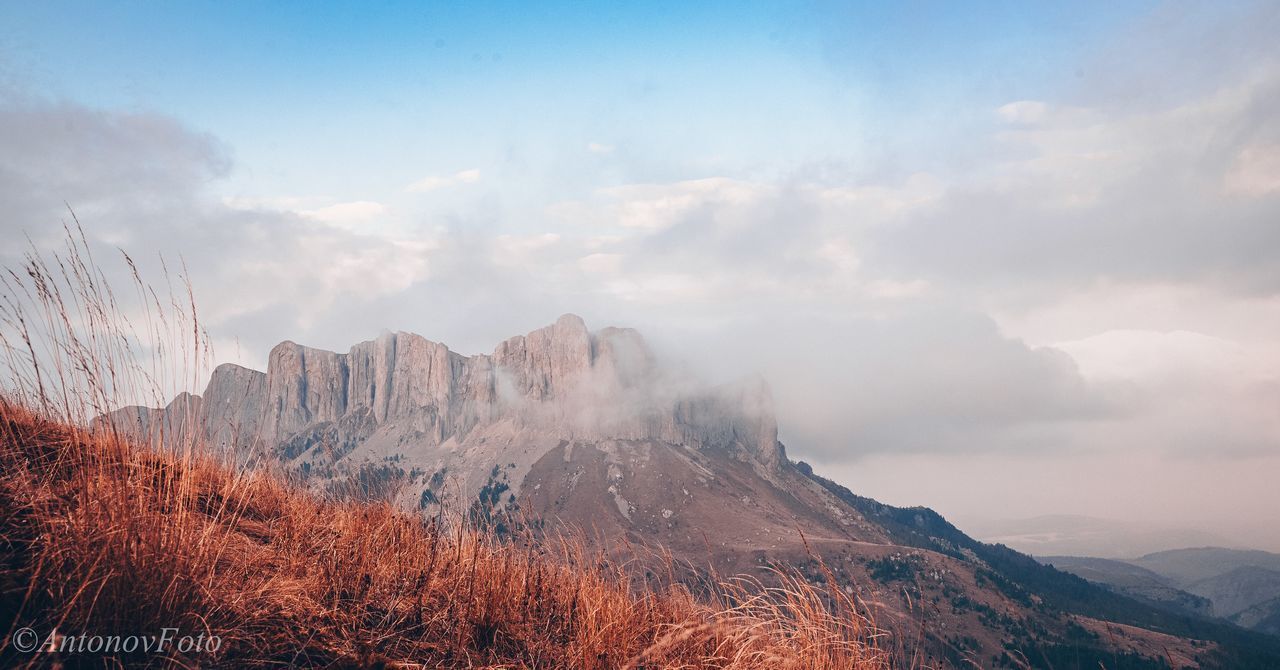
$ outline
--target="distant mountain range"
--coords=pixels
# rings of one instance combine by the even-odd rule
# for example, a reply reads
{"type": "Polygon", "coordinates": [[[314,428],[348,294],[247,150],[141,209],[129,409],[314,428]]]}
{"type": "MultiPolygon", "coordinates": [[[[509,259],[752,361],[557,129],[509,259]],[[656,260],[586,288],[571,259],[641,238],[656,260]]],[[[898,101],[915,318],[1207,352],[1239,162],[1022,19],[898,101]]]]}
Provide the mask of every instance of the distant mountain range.
{"type": "Polygon", "coordinates": [[[600,550],[654,557],[652,579],[664,578],[660,555],[667,551],[685,567],[677,577],[696,587],[705,577],[747,575],[768,583],[774,564],[798,569],[809,578],[856,594],[881,625],[896,632],[904,653],[929,666],[1026,667],[1027,662],[1057,668],[1194,666],[1280,668],[1280,641],[1130,597],[1042,564],[1008,547],[977,542],[928,508],[895,508],[856,494],[790,459],[779,441],[769,388],[760,378],[720,387],[706,387],[660,364],[637,331],[614,327],[591,332],[580,318],[567,314],[551,325],[504,341],[490,354],[464,356],[415,334],[389,333],[339,354],[285,342],[272,349],[266,372],[219,365],[202,395],[181,395],[164,408],[126,407],[103,418],[117,429],[160,448],[202,444],[244,467],[274,470],[323,495],[380,499],[426,516],[461,513],[475,522],[525,528],[573,527],[584,530],[600,550]]]}
{"type": "Polygon", "coordinates": [[[1203,546],[1230,546],[1234,543],[1219,535],[1201,530],[1113,520],[1079,515],[1046,515],[1019,519],[975,519],[966,524],[972,534],[983,541],[1000,543],[1023,552],[1038,556],[1083,556],[1126,559],[1170,549],[1203,546]]]}
{"type": "Polygon", "coordinates": [[[1119,592],[1176,611],[1214,616],[1259,632],[1280,635],[1280,555],[1262,551],[1201,547],[1158,552],[1129,560],[1059,556],[1042,557],[1043,562],[1119,592]]]}

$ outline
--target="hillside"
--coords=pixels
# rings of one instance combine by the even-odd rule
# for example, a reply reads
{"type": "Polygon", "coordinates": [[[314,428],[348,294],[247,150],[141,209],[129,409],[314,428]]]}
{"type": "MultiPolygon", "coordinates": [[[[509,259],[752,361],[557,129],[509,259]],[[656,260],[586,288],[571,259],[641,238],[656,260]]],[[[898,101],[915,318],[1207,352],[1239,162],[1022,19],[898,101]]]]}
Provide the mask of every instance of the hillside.
{"type": "Polygon", "coordinates": [[[875,630],[842,591],[817,589],[783,568],[772,591],[733,581],[704,584],[710,595],[698,600],[680,586],[635,588],[630,570],[565,538],[534,544],[527,539],[501,540],[490,532],[424,521],[383,504],[325,501],[262,474],[241,475],[206,458],[141,451],[109,434],[78,431],[6,402],[0,404],[0,627],[8,632],[0,657],[3,667],[99,667],[118,664],[143,667],[326,667],[330,668],[487,667],[626,668],[887,668],[888,654],[878,648],[875,630]],[[160,652],[85,650],[83,639],[158,634],[169,627],[182,639],[200,637],[194,649],[172,642],[160,652]],[[21,653],[22,627],[34,629],[55,651],[21,653]]]}
{"type": "Polygon", "coordinates": [[[1171,580],[1152,571],[1120,560],[1088,557],[1058,556],[1038,557],[1043,562],[1056,568],[1079,576],[1091,582],[1102,584],[1120,593],[1178,612],[1202,616],[1212,616],[1212,602],[1207,598],[1189,593],[1174,586],[1171,580]]]}
{"type": "Polygon", "coordinates": [[[1246,609],[1231,616],[1230,620],[1240,626],[1263,633],[1280,636],[1280,598],[1276,598],[1253,605],[1246,609]]]}
{"type": "Polygon", "coordinates": [[[1215,616],[1224,617],[1246,628],[1273,634],[1280,632],[1280,555],[1264,551],[1231,549],[1216,547],[1202,547],[1154,553],[1135,559],[1133,563],[1159,573],[1184,590],[1210,600],[1215,616]]]}
{"type": "Polygon", "coordinates": [[[1187,585],[1186,589],[1211,601],[1215,616],[1230,618],[1252,607],[1280,597],[1280,572],[1251,565],[1237,567],[1226,572],[1199,580],[1187,585]]]}
{"type": "Polygon", "coordinates": [[[1272,634],[1279,633],[1277,609],[1280,596],[1280,556],[1264,551],[1231,549],[1216,547],[1200,547],[1158,552],[1127,561],[1108,559],[1063,556],[1043,557],[1041,561],[1112,589],[1172,610],[1225,619],[1245,628],[1272,634]]]}
{"type": "Polygon", "coordinates": [[[1162,575],[1179,584],[1189,585],[1199,581],[1215,577],[1240,567],[1255,567],[1280,572],[1280,555],[1258,550],[1246,550],[1217,547],[1197,547],[1156,552],[1128,561],[1162,575]]]}

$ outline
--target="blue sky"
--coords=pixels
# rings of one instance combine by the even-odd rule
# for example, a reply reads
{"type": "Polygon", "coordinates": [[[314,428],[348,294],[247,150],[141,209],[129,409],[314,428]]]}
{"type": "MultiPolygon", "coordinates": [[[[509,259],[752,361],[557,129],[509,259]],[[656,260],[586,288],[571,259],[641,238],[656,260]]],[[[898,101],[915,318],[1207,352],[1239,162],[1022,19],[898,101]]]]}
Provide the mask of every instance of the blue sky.
{"type": "Polygon", "coordinates": [[[882,169],[885,162],[924,164],[961,160],[956,140],[992,127],[992,109],[1010,100],[1052,98],[1078,68],[1082,52],[1115,35],[1144,12],[1145,3],[1099,3],[1082,12],[1041,3],[805,5],[754,3],[620,3],[613,7],[501,5],[423,6],[417,3],[290,4],[210,3],[50,3],[8,4],[0,34],[2,51],[34,91],[106,108],[161,111],[224,140],[234,151],[236,171],[227,187],[246,195],[319,192],[341,200],[375,198],[423,175],[482,167],[507,177],[498,190],[548,194],[548,178],[571,190],[617,182],[779,174],[811,161],[832,161],[856,170],[882,169]],[[626,150],[629,159],[601,174],[565,174],[566,155],[575,161],[590,142],[626,150]]]}
{"type": "MultiPolygon", "coordinates": [[[[119,245],[154,271],[158,254],[185,259],[219,358],[261,367],[272,344],[287,339],[340,351],[385,329],[411,330],[471,354],[575,311],[592,326],[632,325],[648,334],[662,354],[716,380],[760,371],[772,384],[787,449],[864,494],[901,504],[930,504],[957,518],[1005,515],[1011,499],[1023,514],[1076,513],[1207,526],[1280,549],[1280,493],[1266,476],[1280,469],[1280,226],[1280,7],[1275,2],[542,4],[0,3],[0,234],[53,245],[71,204],[106,257],[119,245]],[[1079,481],[1095,481],[1095,496],[1079,496],[1079,481]]],[[[12,265],[21,249],[3,245],[0,260],[12,265]]]]}

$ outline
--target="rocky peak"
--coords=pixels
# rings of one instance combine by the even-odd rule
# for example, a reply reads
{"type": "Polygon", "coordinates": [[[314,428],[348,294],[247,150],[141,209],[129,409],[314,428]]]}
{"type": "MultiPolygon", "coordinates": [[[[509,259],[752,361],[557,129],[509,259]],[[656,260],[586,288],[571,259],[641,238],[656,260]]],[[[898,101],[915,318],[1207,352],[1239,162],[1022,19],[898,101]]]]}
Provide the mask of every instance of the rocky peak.
{"type": "Polygon", "coordinates": [[[286,436],[299,430],[310,423],[336,420],[346,412],[348,369],[344,357],[333,352],[302,346],[290,341],[285,341],[273,348],[269,355],[266,377],[267,413],[264,426],[270,435],[286,436]]]}
{"type": "Polygon", "coordinates": [[[493,365],[509,375],[514,386],[521,396],[537,401],[548,401],[569,392],[592,366],[593,358],[591,336],[583,320],[575,314],[564,314],[552,325],[533,331],[526,335],[512,337],[498,345],[492,356],[493,365]]]}
{"type": "Polygon", "coordinates": [[[592,337],[593,365],[603,377],[613,380],[620,388],[634,388],[653,383],[658,366],[654,355],[638,331],[628,328],[605,327],[592,337]]]}
{"type": "MultiPolygon", "coordinates": [[[[204,429],[212,444],[243,451],[249,444],[272,448],[329,426],[360,425],[402,445],[434,445],[465,441],[474,430],[503,421],[538,434],[573,440],[657,440],[694,449],[722,449],[769,472],[783,464],[769,390],[762,379],[714,389],[690,384],[662,367],[637,330],[609,327],[592,333],[577,315],[565,314],[553,324],[501,342],[491,355],[463,356],[411,332],[385,333],[342,354],[283,341],[271,350],[265,374],[230,364],[216,367],[203,396],[204,429]]],[[[141,421],[147,412],[165,411],[136,409],[141,421]]]]}

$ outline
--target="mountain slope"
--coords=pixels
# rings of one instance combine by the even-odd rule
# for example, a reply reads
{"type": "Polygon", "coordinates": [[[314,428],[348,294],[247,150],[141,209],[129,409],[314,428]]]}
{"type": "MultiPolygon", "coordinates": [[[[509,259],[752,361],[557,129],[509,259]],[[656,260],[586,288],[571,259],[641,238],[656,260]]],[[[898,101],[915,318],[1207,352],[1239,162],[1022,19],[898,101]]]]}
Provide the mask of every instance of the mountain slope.
{"type": "Polygon", "coordinates": [[[1100,558],[1064,556],[1038,557],[1043,562],[1056,568],[1079,576],[1091,582],[1102,584],[1116,591],[1161,607],[1188,614],[1203,616],[1212,616],[1211,600],[1176,588],[1169,579],[1147,569],[1120,560],[1100,558]]]}
{"type": "Polygon", "coordinates": [[[1220,575],[1240,567],[1253,566],[1280,572],[1280,555],[1258,550],[1246,550],[1217,547],[1197,547],[1156,552],[1128,561],[1169,578],[1178,584],[1189,585],[1195,582],[1220,575]]]}
{"type": "Polygon", "coordinates": [[[202,396],[181,396],[164,409],[126,408],[105,418],[119,430],[160,447],[204,443],[238,464],[278,471],[326,495],[380,499],[429,515],[455,510],[502,528],[515,524],[577,527],[601,547],[642,548],[656,556],[668,551],[688,568],[684,577],[744,574],[768,582],[774,563],[798,567],[814,582],[833,581],[872,609],[881,624],[899,633],[900,647],[941,663],[1017,667],[1033,656],[1056,668],[1108,666],[1159,667],[1172,657],[1181,666],[1230,658],[1238,668],[1257,659],[1280,662],[1280,648],[1125,598],[1003,547],[976,542],[930,510],[893,508],[861,497],[787,459],[778,437],[769,388],[760,380],[709,388],[661,366],[635,330],[608,328],[591,333],[580,318],[567,314],[551,326],[508,339],[488,355],[463,356],[413,334],[388,334],[339,354],[286,342],[272,349],[266,373],[220,365],[202,396]],[[1192,643],[1188,638],[1215,639],[1221,644],[1192,643]],[[1108,620],[1126,626],[1117,636],[1108,620]]]}
{"type": "MultiPolygon", "coordinates": [[[[986,572],[987,580],[992,586],[1016,600],[1033,603],[1037,609],[1121,625],[1132,634],[1133,629],[1158,631],[1171,636],[1216,641],[1223,645],[1217,653],[1195,655],[1199,662],[1211,667],[1272,667],[1280,658],[1280,640],[1200,617],[1170,612],[1111,591],[1077,576],[1061,571],[1002,545],[978,542],[957,529],[934,511],[924,507],[900,508],[891,506],[854,494],[847,489],[812,473],[814,479],[821,482],[888,530],[895,541],[911,546],[930,547],[944,553],[971,556],[986,572]]],[[[1108,623],[1102,630],[1113,640],[1117,629],[1108,623]]],[[[811,469],[801,462],[800,467],[811,474],[811,469]]],[[[1105,667],[1117,667],[1113,658],[1105,667]]],[[[1056,662],[1047,665],[1061,668],[1056,662]]],[[[1183,662],[1175,659],[1175,666],[1183,662]]]]}
{"type": "Polygon", "coordinates": [[[1255,606],[1280,597],[1280,572],[1255,566],[1240,566],[1222,574],[1202,579],[1187,585],[1186,590],[1212,601],[1214,614],[1221,617],[1229,618],[1255,606]]]}
{"type": "Polygon", "coordinates": [[[1244,610],[1231,616],[1229,620],[1240,626],[1263,633],[1280,636],[1280,598],[1275,598],[1270,600],[1255,604],[1244,610]]]}
{"type": "Polygon", "coordinates": [[[1244,627],[1264,632],[1278,632],[1275,599],[1280,598],[1280,555],[1264,551],[1231,549],[1218,547],[1201,547],[1152,553],[1129,562],[1159,574],[1178,588],[1211,601],[1213,614],[1230,620],[1244,627]]]}
{"type": "Polygon", "coordinates": [[[1110,559],[1075,557],[1041,557],[1044,562],[1131,596],[1176,611],[1225,619],[1242,627],[1271,634],[1279,633],[1280,571],[1267,566],[1280,565],[1280,556],[1263,551],[1203,547],[1163,551],[1127,561],[1110,559]]]}

